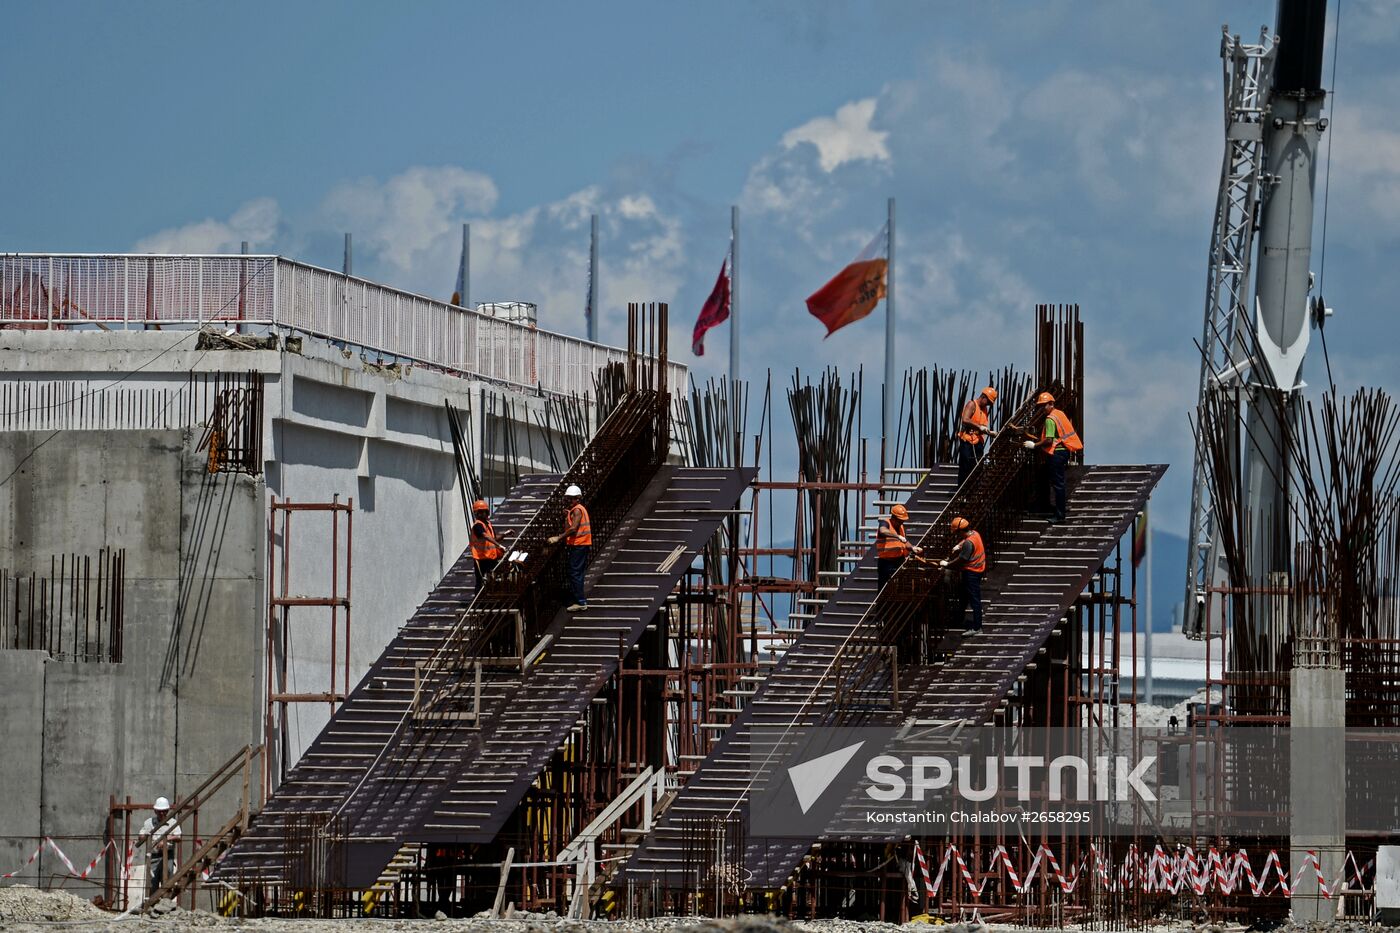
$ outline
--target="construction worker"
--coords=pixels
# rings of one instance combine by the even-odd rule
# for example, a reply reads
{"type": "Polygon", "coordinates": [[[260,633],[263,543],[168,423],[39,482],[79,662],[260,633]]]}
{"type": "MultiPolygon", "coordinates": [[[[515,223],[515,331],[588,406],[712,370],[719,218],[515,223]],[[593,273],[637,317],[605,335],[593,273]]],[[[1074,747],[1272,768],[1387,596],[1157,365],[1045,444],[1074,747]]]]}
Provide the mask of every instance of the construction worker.
{"type": "Polygon", "coordinates": [[[980,448],[986,437],[996,435],[989,427],[989,412],[998,395],[994,387],[988,386],[975,398],[968,401],[963,407],[961,414],[961,430],[958,436],[957,460],[959,472],[958,485],[962,485],[972,473],[981,454],[980,448]]]}
{"type": "Polygon", "coordinates": [[[1083,452],[1083,445],[1069,417],[1055,407],[1055,398],[1048,392],[1041,392],[1036,399],[1038,408],[1033,427],[1039,426],[1039,437],[1032,435],[1022,444],[1027,449],[1038,450],[1044,459],[1045,481],[1040,485],[1041,495],[1047,498],[1053,493],[1052,508],[1045,510],[1052,512],[1051,525],[1065,521],[1066,503],[1066,489],[1065,485],[1066,467],[1071,455],[1083,452]]]}
{"type": "Polygon", "coordinates": [[[579,486],[570,484],[565,491],[566,504],[564,529],[562,533],[548,538],[550,545],[565,541],[570,594],[573,601],[566,609],[570,612],[577,612],[587,608],[587,601],[584,592],[584,583],[592,541],[589,513],[581,502],[582,492],[579,486]]]}
{"type": "Polygon", "coordinates": [[[980,632],[982,627],[981,583],[987,564],[985,548],[980,533],[973,529],[967,518],[957,517],[951,521],[951,528],[958,539],[952,552],[947,559],[940,561],[940,567],[961,570],[961,589],[960,618],[965,615],[967,607],[971,605],[973,611],[972,626],[965,631],[980,632]]]}
{"type": "Polygon", "coordinates": [[[497,539],[489,515],[489,506],[485,500],[478,499],[473,504],[474,521],[470,530],[470,546],[475,565],[476,587],[478,593],[482,588],[484,579],[493,571],[504,551],[497,539]]]}
{"type": "Polygon", "coordinates": [[[145,846],[148,872],[147,896],[157,891],[174,872],[176,865],[176,850],[175,841],[182,837],[181,827],[170,815],[171,804],[165,796],[159,796],[153,804],[153,816],[146,819],[140,828],[136,845],[145,846]]]}
{"type": "Polygon", "coordinates": [[[888,515],[879,520],[876,543],[877,559],[878,589],[882,589],[910,553],[921,553],[922,549],[909,543],[906,536],[905,523],[908,518],[907,508],[902,504],[896,504],[888,515]]]}

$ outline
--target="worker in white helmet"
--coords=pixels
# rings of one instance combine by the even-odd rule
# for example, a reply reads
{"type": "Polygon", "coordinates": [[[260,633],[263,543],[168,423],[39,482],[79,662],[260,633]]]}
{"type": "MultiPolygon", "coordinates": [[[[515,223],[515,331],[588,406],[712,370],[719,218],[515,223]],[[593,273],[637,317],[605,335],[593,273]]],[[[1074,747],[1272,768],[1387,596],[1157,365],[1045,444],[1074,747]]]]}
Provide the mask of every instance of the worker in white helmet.
{"type": "Polygon", "coordinates": [[[566,503],[563,532],[548,539],[550,544],[565,542],[569,588],[572,603],[566,608],[570,612],[578,612],[587,608],[587,601],[584,592],[584,583],[592,542],[590,516],[581,501],[582,491],[579,486],[570,484],[565,491],[566,503]]]}
{"type": "Polygon", "coordinates": [[[165,796],[159,796],[153,806],[154,815],[145,820],[138,834],[137,846],[145,845],[149,882],[148,893],[158,890],[174,871],[176,864],[176,841],[182,837],[182,829],[170,814],[171,804],[165,796]]]}

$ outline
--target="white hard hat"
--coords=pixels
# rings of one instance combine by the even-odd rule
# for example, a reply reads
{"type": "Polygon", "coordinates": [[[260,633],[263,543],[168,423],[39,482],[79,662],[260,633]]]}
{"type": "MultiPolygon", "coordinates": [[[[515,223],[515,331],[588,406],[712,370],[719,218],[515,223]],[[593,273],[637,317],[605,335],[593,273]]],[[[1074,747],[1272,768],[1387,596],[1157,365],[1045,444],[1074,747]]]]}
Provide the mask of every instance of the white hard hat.
{"type": "Polygon", "coordinates": [[[570,484],[565,491],[565,495],[571,497],[582,497],[582,490],[577,484],[570,484]]]}
{"type": "Polygon", "coordinates": [[[160,796],[155,801],[152,809],[159,810],[170,810],[170,801],[164,796],[160,796]]]}

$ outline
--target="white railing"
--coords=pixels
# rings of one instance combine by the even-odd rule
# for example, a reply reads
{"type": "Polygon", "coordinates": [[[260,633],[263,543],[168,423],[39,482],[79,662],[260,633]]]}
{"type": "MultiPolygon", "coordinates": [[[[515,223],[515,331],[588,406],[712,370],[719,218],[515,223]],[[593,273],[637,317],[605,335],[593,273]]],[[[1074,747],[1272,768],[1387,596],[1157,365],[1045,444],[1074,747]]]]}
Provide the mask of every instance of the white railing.
{"type": "Polygon", "coordinates": [[[598,866],[601,858],[598,848],[599,838],[618,823],[639,801],[643,806],[639,836],[650,832],[656,808],[673,788],[671,775],[666,770],[647,767],[558,854],[557,862],[561,864],[572,863],[576,865],[576,875],[570,895],[569,919],[586,919],[589,891],[596,879],[598,866]]]}
{"type": "MultiPolygon", "coordinates": [[[[626,351],[512,322],[343,274],[270,255],[105,255],[1,254],[0,259],[0,327],[31,329],[118,329],[215,324],[253,328],[275,328],[341,342],[387,356],[446,371],[561,394],[591,395],[593,374],[606,363],[624,360],[626,351]]],[[[669,379],[673,393],[686,389],[687,367],[672,362],[669,379]]]]}

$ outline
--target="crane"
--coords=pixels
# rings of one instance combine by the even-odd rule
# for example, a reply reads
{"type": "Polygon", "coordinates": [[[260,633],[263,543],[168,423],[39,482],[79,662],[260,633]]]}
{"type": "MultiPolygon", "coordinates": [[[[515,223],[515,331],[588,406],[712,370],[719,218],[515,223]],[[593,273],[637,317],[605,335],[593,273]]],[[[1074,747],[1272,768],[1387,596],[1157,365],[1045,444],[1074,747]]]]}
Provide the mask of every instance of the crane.
{"type": "MultiPolygon", "coordinates": [[[[1318,142],[1328,123],[1321,113],[1326,94],[1321,85],[1326,0],[1279,0],[1275,33],[1262,29],[1257,43],[1245,43],[1225,29],[1221,50],[1224,74],[1225,150],[1211,236],[1198,401],[1219,390],[1244,389],[1247,402],[1247,425],[1240,439],[1245,462],[1245,508],[1249,521],[1250,582],[1260,586],[1288,570],[1291,546],[1282,418],[1290,418],[1302,386],[1300,375],[1309,340],[1311,233],[1318,142]]],[[[1206,590],[1223,582],[1214,505],[1210,500],[1203,452],[1197,449],[1193,466],[1183,630],[1189,637],[1202,638],[1206,590]]]]}

